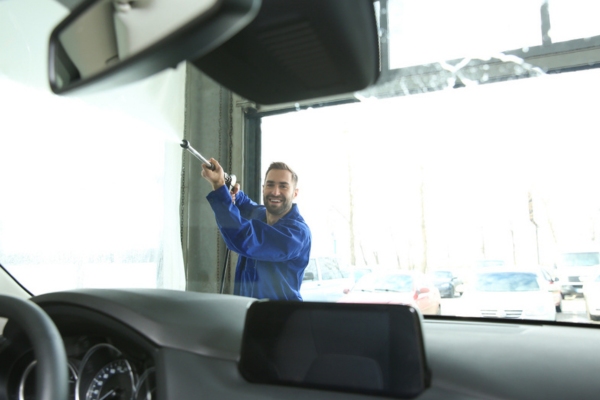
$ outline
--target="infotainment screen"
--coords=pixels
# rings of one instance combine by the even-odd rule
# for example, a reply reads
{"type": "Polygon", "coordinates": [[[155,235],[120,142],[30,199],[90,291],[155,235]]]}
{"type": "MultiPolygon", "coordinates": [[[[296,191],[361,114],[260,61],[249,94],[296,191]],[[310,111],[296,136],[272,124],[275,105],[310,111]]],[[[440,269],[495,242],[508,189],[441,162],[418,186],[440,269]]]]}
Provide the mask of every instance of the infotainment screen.
{"type": "Polygon", "coordinates": [[[250,306],[246,318],[239,365],[240,372],[246,380],[257,383],[299,386],[403,398],[411,398],[419,395],[429,386],[430,374],[427,364],[421,327],[422,315],[411,306],[379,304],[347,304],[308,302],[257,301],[250,306]]]}

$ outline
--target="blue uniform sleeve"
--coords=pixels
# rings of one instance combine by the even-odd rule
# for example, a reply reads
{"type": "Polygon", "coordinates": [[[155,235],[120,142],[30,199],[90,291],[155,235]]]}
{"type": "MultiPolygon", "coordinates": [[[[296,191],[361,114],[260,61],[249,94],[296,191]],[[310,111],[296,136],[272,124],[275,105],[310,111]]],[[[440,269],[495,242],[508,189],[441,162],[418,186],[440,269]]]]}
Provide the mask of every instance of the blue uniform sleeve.
{"type": "Polygon", "coordinates": [[[236,195],[236,206],[232,203],[230,194],[225,186],[209,193],[207,198],[215,214],[216,220],[223,237],[228,247],[232,250],[243,256],[263,261],[284,261],[298,257],[310,239],[310,232],[306,224],[299,221],[281,218],[275,225],[271,226],[265,222],[255,219],[242,218],[241,211],[246,212],[251,206],[250,202],[254,203],[246,195],[240,196],[236,195]]]}
{"type": "Polygon", "coordinates": [[[250,219],[253,212],[260,206],[252,200],[242,191],[238,191],[236,195],[236,205],[239,210],[242,217],[246,219],[250,219]]]}

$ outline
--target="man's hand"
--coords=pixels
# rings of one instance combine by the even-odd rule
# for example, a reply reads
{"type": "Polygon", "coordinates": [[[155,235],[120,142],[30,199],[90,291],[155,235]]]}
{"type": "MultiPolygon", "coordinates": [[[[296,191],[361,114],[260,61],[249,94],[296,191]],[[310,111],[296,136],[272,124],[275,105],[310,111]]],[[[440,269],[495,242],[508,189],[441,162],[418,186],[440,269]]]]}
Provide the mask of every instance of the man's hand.
{"type": "Polygon", "coordinates": [[[213,191],[225,185],[224,172],[222,168],[218,162],[212,157],[209,161],[215,166],[214,170],[211,170],[209,165],[202,163],[202,176],[212,185],[213,191]]]}
{"type": "Polygon", "coordinates": [[[238,183],[237,182],[231,190],[230,193],[231,193],[232,201],[235,205],[236,198],[236,195],[240,189],[240,184],[238,183]]]}

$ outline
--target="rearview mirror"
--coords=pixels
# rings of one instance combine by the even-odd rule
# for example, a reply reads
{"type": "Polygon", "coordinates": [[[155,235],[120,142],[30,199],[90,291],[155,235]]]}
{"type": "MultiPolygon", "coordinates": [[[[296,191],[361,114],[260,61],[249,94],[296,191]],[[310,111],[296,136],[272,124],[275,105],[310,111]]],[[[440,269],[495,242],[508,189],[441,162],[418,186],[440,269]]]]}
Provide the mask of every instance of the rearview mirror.
{"type": "Polygon", "coordinates": [[[176,67],[182,60],[199,58],[224,43],[252,21],[258,13],[261,0],[139,0],[135,1],[89,0],[79,6],[52,31],[49,47],[49,82],[53,93],[60,94],[77,89],[104,89],[144,78],[171,67],[176,67]]]}

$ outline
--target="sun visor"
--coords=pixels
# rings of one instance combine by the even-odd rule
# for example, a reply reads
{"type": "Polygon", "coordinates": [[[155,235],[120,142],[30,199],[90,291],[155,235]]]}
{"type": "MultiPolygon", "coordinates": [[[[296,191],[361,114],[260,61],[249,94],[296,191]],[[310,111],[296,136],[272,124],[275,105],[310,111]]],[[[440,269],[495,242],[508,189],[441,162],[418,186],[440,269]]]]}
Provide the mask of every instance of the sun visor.
{"type": "Polygon", "coordinates": [[[353,92],[363,89],[377,81],[380,71],[380,57],[377,22],[372,0],[353,1],[341,0],[309,0],[297,1],[263,0],[259,13],[252,22],[224,44],[192,63],[217,82],[243,97],[260,104],[274,104],[353,92]]]}

